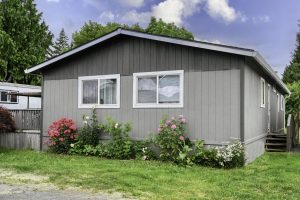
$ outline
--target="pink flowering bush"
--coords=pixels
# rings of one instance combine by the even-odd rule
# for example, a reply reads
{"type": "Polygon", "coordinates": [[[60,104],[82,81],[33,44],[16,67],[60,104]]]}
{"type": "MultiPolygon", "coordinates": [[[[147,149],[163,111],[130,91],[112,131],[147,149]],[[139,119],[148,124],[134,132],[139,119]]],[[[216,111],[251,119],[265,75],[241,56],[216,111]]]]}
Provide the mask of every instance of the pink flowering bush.
{"type": "Polygon", "coordinates": [[[181,115],[177,117],[173,117],[169,118],[166,116],[164,116],[160,123],[160,127],[158,128],[156,137],[155,138],[155,144],[159,147],[160,151],[159,157],[164,161],[171,161],[179,163],[186,162],[190,162],[188,154],[191,150],[191,144],[190,140],[186,136],[186,126],[185,126],[187,122],[185,117],[181,115]]]}
{"type": "Polygon", "coordinates": [[[65,118],[61,118],[50,125],[48,129],[49,139],[47,142],[50,149],[51,150],[56,153],[67,153],[72,143],[73,144],[74,144],[77,136],[76,131],[77,133],[77,128],[74,121],[71,119],[65,118]]]}

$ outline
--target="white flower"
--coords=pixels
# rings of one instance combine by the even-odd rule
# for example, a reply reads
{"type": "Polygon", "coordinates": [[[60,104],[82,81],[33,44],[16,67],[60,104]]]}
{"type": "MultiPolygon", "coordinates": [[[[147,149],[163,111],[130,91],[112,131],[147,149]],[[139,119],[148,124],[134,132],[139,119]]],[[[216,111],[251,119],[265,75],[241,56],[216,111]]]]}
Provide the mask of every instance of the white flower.
{"type": "Polygon", "coordinates": [[[74,145],[74,144],[70,144],[70,145],[73,149],[74,145]]]}
{"type": "Polygon", "coordinates": [[[91,118],[89,116],[85,116],[85,119],[88,120],[91,118]]]}
{"type": "Polygon", "coordinates": [[[118,123],[116,123],[115,126],[115,128],[118,128],[118,123]]]}
{"type": "Polygon", "coordinates": [[[85,124],[89,123],[85,120],[82,122],[85,124]]]}

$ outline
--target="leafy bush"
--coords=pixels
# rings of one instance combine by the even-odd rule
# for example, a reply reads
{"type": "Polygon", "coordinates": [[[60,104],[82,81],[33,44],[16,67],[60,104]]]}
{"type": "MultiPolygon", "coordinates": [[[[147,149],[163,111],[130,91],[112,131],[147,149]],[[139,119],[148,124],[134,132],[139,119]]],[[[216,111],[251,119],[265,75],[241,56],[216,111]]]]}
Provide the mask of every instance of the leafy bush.
{"type": "Polygon", "coordinates": [[[160,127],[158,129],[158,133],[154,140],[155,144],[160,148],[160,152],[159,156],[161,160],[166,161],[171,161],[179,163],[191,163],[189,155],[191,151],[191,143],[189,139],[185,136],[186,132],[185,123],[186,125],[186,120],[181,114],[177,117],[173,117],[169,119],[167,116],[164,116],[160,123],[160,127]]]}
{"type": "Polygon", "coordinates": [[[205,149],[203,143],[203,141],[197,141],[195,144],[194,163],[200,165],[213,167],[228,168],[240,167],[244,166],[245,162],[245,151],[243,146],[240,141],[235,141],[232,143],[228,145],[220,147],[211,148],[205,149]]]}
{"type": "Polygon", "coordinates": [[[14,132],[16,128],[15,127],[15,123],[11,114],[8,110],[1,106],[0,107],[0,132],[14,132]]]}
{"type": "Polygon", "coordinates": [[[111,136],[111,140],[109,142],[106,146],[106,150],[104,151],[108,154],[104,156],[108,158],[123,159],[127,159],[134,158],[135,156],[135,152],[134,143],[130,138],[128,134],[132,129],[132,127],[130,123],[119,123],[114,120],[110,117],[107,118],[107,123],[100,126],[103,131],[111,136]]]}
{"type": "Polygon", "coordinates": [[[49,126],[48,133],[50,137],[47,143],[51,151],[55,152],[56,153],[66,153],[70,150],[70,145],[75,143],[76,133],[77,129],[73,119],[62,118],[54,122],[49,126]]]}
{"type": "Polygon", "coordinates": [[[244,166],[245,162],[245,151],[243,146],[239,140],[233,142],[233,143],[226,146],[221,147],[217,148],[217,153],[216,157],[220,166],[221,167],[228,168],[239,167],[244,166]]]}
{"type": "Polygon", "coordinates": [[[96,109],[93,109],[92,112],[93,113],[91,118],[88,116],[83,116],[83,121],[84,125],[79,131],[77,139],[79,143],[76,145],[80,145],[82,146],[86,145],[97,146],[99,143],[99,139],[100,133],[101,131],[99,127],[97,118],[96,113],[96,109]]]}

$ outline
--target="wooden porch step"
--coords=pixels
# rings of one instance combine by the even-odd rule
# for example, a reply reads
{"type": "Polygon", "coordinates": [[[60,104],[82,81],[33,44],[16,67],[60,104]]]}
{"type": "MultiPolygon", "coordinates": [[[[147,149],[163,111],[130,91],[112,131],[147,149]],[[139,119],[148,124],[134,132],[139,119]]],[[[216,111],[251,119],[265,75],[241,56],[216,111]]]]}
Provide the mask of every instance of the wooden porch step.
{"type": "Polygon", "coordinates": [[[264,149],[268,152],[285,152],[286,150],[287,149],[283,149],[269,148],[264,149]]]}
{"type": "Polygon", "coordinates": [[[281,134],[271,133],[266,136],[269,137],[271,136],[272,137],[287,137],[287,135],[285,134],[281,134]]]}
{"type": "Polygon", "coordinates": [[[274,138],[270,137],[265,139],[268,141],[272,141],[270,140],[275,141],[279,141],[277,142],[282,141],[284,141],[285,143],[286,139],[285,137],[277,137],[279,138],[273,137],[274,138]]]}
{"type": "Polygon", "coordinates": [[[286,143],[266,143],[266,146],[286,146],[286,143]]]}

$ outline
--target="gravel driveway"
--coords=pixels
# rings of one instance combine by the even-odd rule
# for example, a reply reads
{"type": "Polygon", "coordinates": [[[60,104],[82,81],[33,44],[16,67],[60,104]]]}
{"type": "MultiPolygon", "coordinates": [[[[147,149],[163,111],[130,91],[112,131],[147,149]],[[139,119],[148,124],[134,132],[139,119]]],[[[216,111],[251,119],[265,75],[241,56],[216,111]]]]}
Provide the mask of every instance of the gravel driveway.
{"type": "Polygon", "coordinates": [[[86,199],[95,200],[129,200],[123,197],[122,193],[94,193],[87,191],[82,190],[78,188],[68,188],[64,190],[61,190],[56,187],[48,182],[48,177],[46,177],[30,174],[21,174],[10,171],[0,169],[0,200],[88,200],[86,199]]]}

